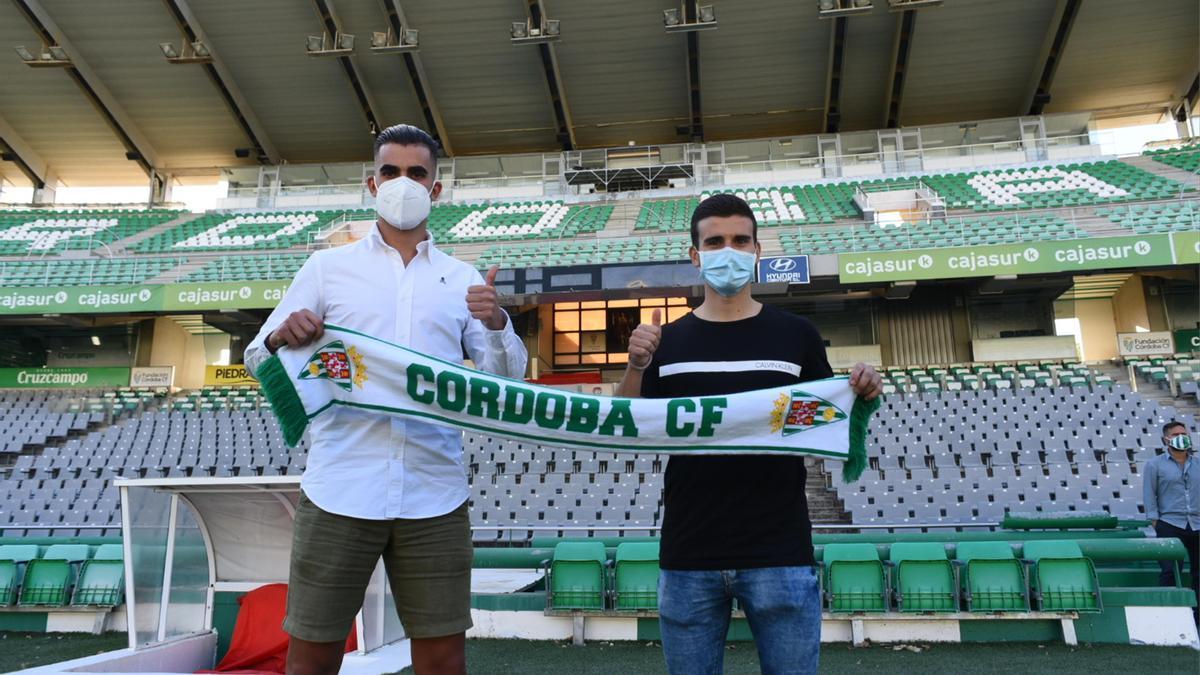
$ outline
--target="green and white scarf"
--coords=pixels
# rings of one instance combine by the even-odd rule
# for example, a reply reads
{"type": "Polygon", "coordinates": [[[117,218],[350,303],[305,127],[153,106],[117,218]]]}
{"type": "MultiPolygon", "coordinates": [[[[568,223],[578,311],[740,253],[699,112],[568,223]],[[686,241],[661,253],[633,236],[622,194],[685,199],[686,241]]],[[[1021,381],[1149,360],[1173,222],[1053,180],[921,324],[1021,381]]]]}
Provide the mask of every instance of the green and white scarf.
{"type": "Polygon", "coordinates": [[[660,453],[681,455],[744,454],[807,455],[844,461],[843,480],[855,481],[865,468],[867,424],[880,402],[856,398],[845,376],[731,395],[660,399],[607,397],[573,393],[489,374],[444,361],[353,330],[326,324],[324,335],[310,346],[298,349],[282,348],[255,372],[282,428],[285,441],[294,447],[311,419],[336,406],[346,406],[553,446],[565,446],[620,453],[660,453]]]}

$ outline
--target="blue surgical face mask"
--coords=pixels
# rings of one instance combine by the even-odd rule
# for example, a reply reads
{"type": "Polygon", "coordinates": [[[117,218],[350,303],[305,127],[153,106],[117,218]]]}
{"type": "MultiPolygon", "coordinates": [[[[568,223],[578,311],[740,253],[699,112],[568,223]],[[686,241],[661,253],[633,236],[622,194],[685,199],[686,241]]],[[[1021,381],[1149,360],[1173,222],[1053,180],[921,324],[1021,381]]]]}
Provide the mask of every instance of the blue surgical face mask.
{"type": "Polygon", "coordinates": [[[735,295],[753,280],[756,257],[755,253],[737,250],[729,247],[720,250],[700,251],[701,275],[705,283],[723,296],[728,297],[735,295]]]}

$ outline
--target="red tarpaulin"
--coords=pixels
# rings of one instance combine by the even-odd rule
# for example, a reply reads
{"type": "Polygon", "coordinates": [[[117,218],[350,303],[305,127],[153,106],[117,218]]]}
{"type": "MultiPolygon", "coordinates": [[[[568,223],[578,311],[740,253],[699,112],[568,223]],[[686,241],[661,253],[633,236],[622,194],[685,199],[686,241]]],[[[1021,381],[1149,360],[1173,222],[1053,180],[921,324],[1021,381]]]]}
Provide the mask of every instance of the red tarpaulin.
{"type": "MultiPolygon", "coordinates": [[[[203,673],[285,673],[289,637],[281,627],[286,612],[287,584],[272,584],[263,586],[242,596],[238,601],[240,607],[229,650],[214,671],[197,671],[203,673]]],[[[346,653],[357,649],[356,635],[352,630],[347,640],[346,653]]]]}

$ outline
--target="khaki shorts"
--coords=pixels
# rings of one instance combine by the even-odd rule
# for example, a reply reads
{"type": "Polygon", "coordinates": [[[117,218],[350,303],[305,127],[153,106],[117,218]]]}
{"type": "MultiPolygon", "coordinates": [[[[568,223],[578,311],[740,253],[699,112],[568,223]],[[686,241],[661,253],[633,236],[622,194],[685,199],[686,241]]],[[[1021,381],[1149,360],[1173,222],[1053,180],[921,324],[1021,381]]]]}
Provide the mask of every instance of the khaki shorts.
{"type": "Polygon", "coordinates": [[[468,511],[466,503],[446,515],[425,519],[366,520],[333,514],[320,509],[302,493],[295,515],[286,615],[283,630],[299,639],[314,642],[338,642],[346,640],[364,600],[365,591],[379,558],[383,559],[401,623],[409,638],[434,638],[462,633],[472,626],[470,611],[470,583],[473,554],[468,511]]]}

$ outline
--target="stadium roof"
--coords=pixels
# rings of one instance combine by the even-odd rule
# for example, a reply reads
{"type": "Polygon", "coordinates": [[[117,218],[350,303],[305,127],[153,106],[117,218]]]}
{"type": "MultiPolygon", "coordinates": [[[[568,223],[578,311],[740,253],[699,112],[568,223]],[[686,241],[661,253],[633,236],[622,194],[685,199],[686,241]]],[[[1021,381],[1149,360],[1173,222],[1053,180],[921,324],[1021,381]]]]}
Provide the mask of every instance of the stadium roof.
{"type": "Polygon", "coordinates": [[[677,0],[257,0],[126,0],[115,4],[66,0],[0,1],[0,118],[0,176],[20,186],[52,175],[69,186],[145,184],[148,166],[179,175],[215,175],[215,168],[243,164],[359,161],[369,158],[372,126],[407,121],[436,129],[451,155],[550,151],[571,148],[743,139],[962,121],[1037,113],[1097,110],[1101,115],[1160,114],[1183,98],[1197,77],[1196,45],[1200,6],[1195,0],[947,0],[940,6],[894,13],[880,0],[866,13],[835,20],[819,19],[816,0],[714,0],[718,29],[676,35],[665,31],[662,10],[679,7],[677,0]],[[512,44],[509,26],[533,13],[561,21],[561,39],[548,46],[512,44]],[[419,30],[419,50],[412,55],[371,53],[371,35],[401,26],[419,30]],[[307,55],[306,38],[324,32],[356,35],[353,57],[307,55]],[[192,54],[183,42],[198,39],[211,54],[210,63],[170,63],[159,44],[171,42],[182,57],[192,54]],[[47,45],[61,47],[70,67],[30,67],[14,49],[23,45],[36,60],[47,45]]]}

